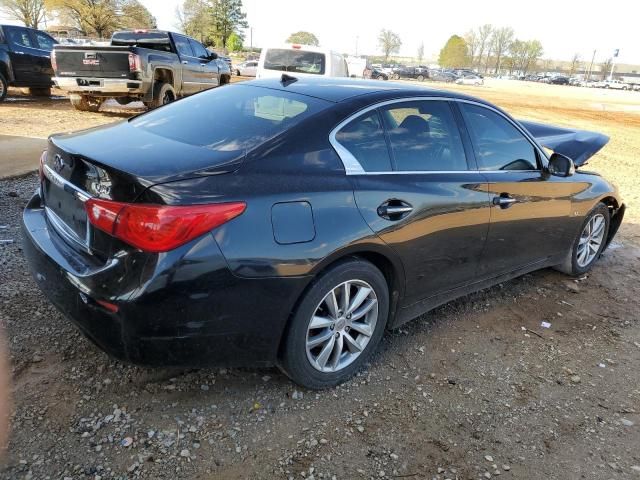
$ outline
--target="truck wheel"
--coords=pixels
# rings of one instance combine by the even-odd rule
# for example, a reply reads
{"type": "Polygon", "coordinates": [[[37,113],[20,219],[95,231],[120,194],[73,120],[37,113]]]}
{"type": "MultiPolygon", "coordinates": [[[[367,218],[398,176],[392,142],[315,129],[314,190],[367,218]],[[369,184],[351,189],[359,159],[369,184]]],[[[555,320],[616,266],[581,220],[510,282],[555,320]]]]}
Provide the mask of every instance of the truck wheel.
{"type": "Polygon", "coordinates": [[[29,91],[30,95],[38,97],[50,97],[51,95],[51,88],[49,87],[44,87],[42,88],[29,88],[29,91]]]}
{"type": "Polygon", "coordinates": [[[417,81],[422,82],[426,79],[425,78],[423,75],[418,75],[417,77],[417,81]]]}
{"type": "Polygon", "coordinates": [[[0,73],[0,101],[4,100],[7,94],[8,89],[8,85],[6,80],[4,76],[0,73]]]}
{"type": "Polygon", "coordinates": [[[162,106],[172,102],[176,100],[176,96],[175,91],[172,86],[168,83],[157,82],[154,86],[153,95],[153,100],[150,102],[145,102],[145,105],[150,109],[154,109],[162,106]]]}
{"type": "Polygon", "coordinates": [[[220,80],[219,85],[221,86],[226,85],[230,83],[230,77],[226,75],[222,75],[220,78],[220,80]]]}
{"type": "Polygon", "coordinates": [[[123,106],[127,105],[133,101],[134,100],[130,97],[116,97],[115,99],[118,104],[123,106]]]}
{"type": "Polygon", "coordinates": [[[81,111],[98,112],[102,103],[101,99],[89,97],[84,95],[74,96],[70,97],[71,103],[75,109],[81,111]]]}

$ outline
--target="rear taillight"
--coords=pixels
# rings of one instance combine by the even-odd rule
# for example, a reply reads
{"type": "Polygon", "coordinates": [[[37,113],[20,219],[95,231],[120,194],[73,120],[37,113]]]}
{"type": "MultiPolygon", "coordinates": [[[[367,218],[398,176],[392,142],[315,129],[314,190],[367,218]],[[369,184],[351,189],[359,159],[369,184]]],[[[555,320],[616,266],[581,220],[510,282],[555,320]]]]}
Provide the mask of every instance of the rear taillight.
{"type": "Polygon", "coordinates": [[[131,53],[130,52],[128,56],[129,60],[129,66],[130,72],[141,72],[142,70],[141,63],[141,59],[139,55],[131,53]]]}
{"type": "Polygon", "coordinates": [[[128,244],[147,252],[163,252],[171,250],[192,240],[242,214],[246,208],[246,203],[240,202],[183,206],[169,206],[146,204],[136,204],[117,202],[99,199],[89,199],[84,205],[91,224],[128,244]]]}
{"type": "Polygon", "coordinates": [[[40,158],[39,163],[39,173],[40,183],[42,183],[44,179],[44,165],[46,161],[47,157],[47,151],[43,151],[40,158]]]}
{"type": "Polygon", "coordinates": [[[56,54],[55,50],[52,50],[50,58],[52,67],[52,69],[55,71],[53,72],[57,71],[57,65],[56,54]]]}

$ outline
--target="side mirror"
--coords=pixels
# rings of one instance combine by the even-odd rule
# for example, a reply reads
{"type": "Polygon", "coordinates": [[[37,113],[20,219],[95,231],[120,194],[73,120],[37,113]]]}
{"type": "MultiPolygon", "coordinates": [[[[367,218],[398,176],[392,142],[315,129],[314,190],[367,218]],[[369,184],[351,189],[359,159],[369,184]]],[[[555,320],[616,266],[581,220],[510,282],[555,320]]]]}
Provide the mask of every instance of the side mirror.
{"type": "Polygon", "coordinates": [[[560,177],[569,177],[575,173],[575,167],[574,163],[572,159],[564,155],[557,153],[553,153],[549,161],[547,169],[549,174],[560,177]]]}
{"type": "Polygon", "coordinates": [[[218,54],[214,52],[210,52],[209,58],[210,60],[214,60],[218,58],[218,54]]]}

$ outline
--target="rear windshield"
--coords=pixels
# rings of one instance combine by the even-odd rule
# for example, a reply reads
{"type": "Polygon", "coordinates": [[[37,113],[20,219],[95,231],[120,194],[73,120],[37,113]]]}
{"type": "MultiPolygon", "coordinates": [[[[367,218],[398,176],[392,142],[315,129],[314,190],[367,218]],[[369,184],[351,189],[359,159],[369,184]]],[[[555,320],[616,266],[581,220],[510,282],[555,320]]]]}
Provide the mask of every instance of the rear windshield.
{"type": "Polygon", "coordinates": [[[269,49],[265,56],[264,69],[292,72],[323,75],[325,72],[325,56],[323,53],[292,49],[269,49]]]}
{"type": "Polygon", "coordinates": [[[164,32],[145,32],[126,31],[114,33],[111,40],[111,45],[116,46],[137,46],[145,48],[170,52],[171,50],[171,43],[168,33],[164,32]]]}
{"type": "Polygon", "coordinates": [[[236,159],[262,143],[282,133],[300,121],[326,108],[331,103],[318,99],[283,91],[238,84],[209,90],[183,99],[130,120],[133,126],[150,133],[191,145],[200,146],[210,150],[215,158],[213,163],[222,163],[236,159]]]}

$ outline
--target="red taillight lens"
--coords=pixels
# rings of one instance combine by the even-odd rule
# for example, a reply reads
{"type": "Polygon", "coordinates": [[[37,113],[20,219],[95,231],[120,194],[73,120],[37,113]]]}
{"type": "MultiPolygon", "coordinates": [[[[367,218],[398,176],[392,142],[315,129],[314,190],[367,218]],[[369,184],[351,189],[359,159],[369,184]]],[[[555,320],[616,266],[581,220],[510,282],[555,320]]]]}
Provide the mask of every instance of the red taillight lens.
{"type": "Polygon", "coordinates": [[[52,67],[52,69],[55,71],[53,72],[57,71],[57,65],[56,54],[55,50],[52,50],[50,58],[52,67]]]}
{"type": "Polygon", "coordinates": [[[129,60],[129,64],[130,72],[138,72],[142,71],[141,64],[141,59],[139,55],[131,53],[130,52],[128,56],[129,60]]]}
{"type": "Polygon", "coordinates": [[[97,199],[89,199],[84,205],[91,224],[133,246],[147,252],[163,252],[171,250],[192,240],[242,214],[247,205],[243,202],[182,206],[168,206],[144,204],[133,204],[97,199]]]}

